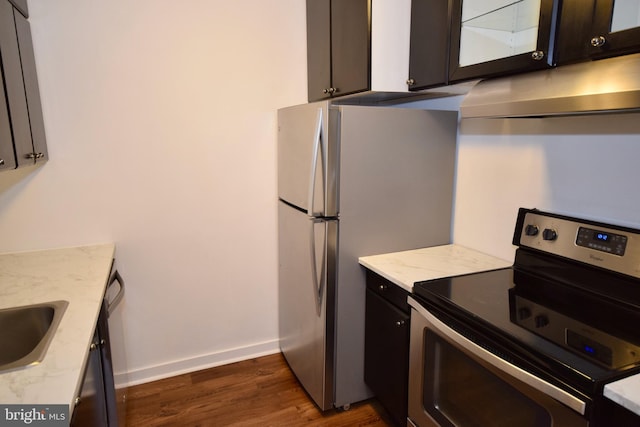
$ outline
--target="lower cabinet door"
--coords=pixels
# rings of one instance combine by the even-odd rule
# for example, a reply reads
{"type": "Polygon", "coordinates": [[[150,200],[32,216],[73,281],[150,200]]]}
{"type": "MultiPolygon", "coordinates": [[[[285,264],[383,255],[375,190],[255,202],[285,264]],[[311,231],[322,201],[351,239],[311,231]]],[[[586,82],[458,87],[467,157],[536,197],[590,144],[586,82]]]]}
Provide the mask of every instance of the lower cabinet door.
{"type": "Polygon", "coordinates": [[[100,348],[100,338],[96,329],[88,358],[84,377],[79,398],[76,403],[71,422],[71,427],[107,427],[107,410],[105,400],[105,392],[103,378],[103,373],[100,348]]]}
{"type": "Polygon", "coordinates": [[[367,288],[366,295],[365,359],[365,381],[397,425],[406,426],[407,420],[409,330],[410,316],[397,308],[367,288]]]}

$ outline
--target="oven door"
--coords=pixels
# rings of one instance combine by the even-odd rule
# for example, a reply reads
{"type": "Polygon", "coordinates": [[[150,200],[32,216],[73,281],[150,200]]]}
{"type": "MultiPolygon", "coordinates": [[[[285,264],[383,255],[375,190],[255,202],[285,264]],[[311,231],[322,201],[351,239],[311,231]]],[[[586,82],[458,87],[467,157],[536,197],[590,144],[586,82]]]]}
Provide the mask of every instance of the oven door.
{"type": "Polygon", "coordinates": [[[412,307],[411,315],[410,358],[408,425],[425,426],[563,426],[585,426],[589,424],[585,416],[586,402],[567,392],[521,369],[473,342],[449,327],[409,296],[409,303],[412,307]]]}

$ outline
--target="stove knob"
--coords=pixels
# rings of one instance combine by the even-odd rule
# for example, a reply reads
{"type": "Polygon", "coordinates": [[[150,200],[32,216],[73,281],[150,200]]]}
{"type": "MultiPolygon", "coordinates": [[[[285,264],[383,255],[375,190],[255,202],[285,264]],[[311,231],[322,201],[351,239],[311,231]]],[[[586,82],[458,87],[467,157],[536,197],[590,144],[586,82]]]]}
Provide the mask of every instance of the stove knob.
{"type": "Polygon", "coordinates": [[[537,226],[535,225],[530,224],[525,227],[525,235],[530,236],[535,236],[538,234],[539,230],[537,226]]]}
{"type": "Polygon", "coordinates": [[[518,316],[519,320],[524,320],[530,318],[532,314],[530,309],[526,307],[521,307],[518,311],[518,316]]]}
{"type": "Polygon", "coordinates": [[[534,318],[536,328],[541,328],[546,326],[549,324],[549,320],[547,316],[545,315],[539,315],[534,318]]]}
{"type": "Polygon", "coordinates": [[[557,238],[557,233],[555,230],[551,229],[544,229],[543,232],[543,240],[552,241],[556,240],[557,238]]]}

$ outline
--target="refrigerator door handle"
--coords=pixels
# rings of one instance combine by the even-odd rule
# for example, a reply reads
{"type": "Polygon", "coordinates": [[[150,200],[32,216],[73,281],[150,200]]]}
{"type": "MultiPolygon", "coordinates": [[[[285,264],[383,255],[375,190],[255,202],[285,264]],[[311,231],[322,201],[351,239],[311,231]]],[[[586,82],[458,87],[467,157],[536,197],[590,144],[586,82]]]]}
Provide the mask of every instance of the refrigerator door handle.
{"type": "Polygon", "coordinates": [[[310,171],[308,198],[308,216],[315,216],[314,205],[315,197],[316,177],[316,173],[318,165],[318,161],[319,153],[322,148],[322,135],[323,113],[323,109],[319,107],[316,122],[316,128],[314,134],[312,161],[310,171]]]}
{"type": "Polygon", "coordinates": [[[326,221],[314,218],[310,222],[310,246],[311,268],[313,292],[315,300],[316,312],[317,316],[321,318],[323,297],[326,279],[325,259],[326,251],[326,221]],[[315,227],[317,223],[322,223],[324,232],[322,242],[323,246],[322,251],[322,257],[320,267],[320,277],[318,277],[318,269],[316,253],[316,248],[315,227]]]}

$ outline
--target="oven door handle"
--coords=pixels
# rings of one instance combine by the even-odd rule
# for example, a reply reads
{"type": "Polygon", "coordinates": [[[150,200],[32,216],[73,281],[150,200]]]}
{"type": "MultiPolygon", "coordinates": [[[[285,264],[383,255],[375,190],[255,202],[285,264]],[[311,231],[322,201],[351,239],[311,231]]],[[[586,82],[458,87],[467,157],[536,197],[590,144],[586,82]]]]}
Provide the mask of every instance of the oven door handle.
{"type": "Polygon", "coordinates": [[[583,416],[586,410],[586,403],[578,398],[567,392],[504,360],[453,330],[423,307],[422,305],[409,296],[408,301],[409,305],[414,309],[429,322],[432,329],[455,343],[477,357],[498,369],[562,403],[583,416]]]}

